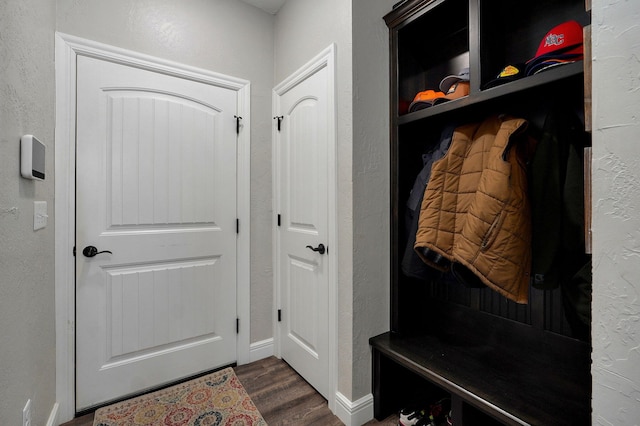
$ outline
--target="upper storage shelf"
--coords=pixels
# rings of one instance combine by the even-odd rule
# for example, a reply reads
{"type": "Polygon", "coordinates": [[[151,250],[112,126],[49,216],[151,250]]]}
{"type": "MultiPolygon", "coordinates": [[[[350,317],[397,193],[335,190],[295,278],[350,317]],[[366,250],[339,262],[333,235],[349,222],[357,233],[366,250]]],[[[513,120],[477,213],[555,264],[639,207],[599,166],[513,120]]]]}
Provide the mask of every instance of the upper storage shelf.
{"type": "Polygon", "coordinates": [[[408,0],[402,7],[389,13],[385,19],[392,32],[392,52],[397,52],[396,57],[392,58],[392,80],[398,83],[392,96],[392,104],[396,112],[397,124],[403,124],[521,92],[533,90],[538,87],[576,76],[582,78],[582,61],[565,64],[491,88],[486,84],[497,77],[506,66],[513,65],[524,70],[524,64],[535,56],[541,42],[551,29],[564,22],[572,20],[583,26],[590,22],[589,14],[584,10],[584,0],[573,0],[562,2],[555,0],[544,0],[533,2],[519,2],[517,8],[513,6],[513,1],[499,0],[408,0]],[[410,112],[409,107],[417,94],[426,90],[440,91],[440,82],[445,76],[458,74],[463,68],[469,68],[469,96],[410,112]]]}

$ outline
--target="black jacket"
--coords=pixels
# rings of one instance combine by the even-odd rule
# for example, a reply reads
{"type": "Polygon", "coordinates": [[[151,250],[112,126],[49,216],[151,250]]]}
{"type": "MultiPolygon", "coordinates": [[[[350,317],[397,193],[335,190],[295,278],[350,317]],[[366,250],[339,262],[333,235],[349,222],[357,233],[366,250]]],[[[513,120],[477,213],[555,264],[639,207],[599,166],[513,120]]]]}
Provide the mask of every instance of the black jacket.
{"type": "Polygon", "coordinates": [[[426,280],[440,276],[441,272],[425,264],[420,258],[414,250],[420,212],[425,190],[431,175],[431,169],[434,162],[444,157],[450,145],[454,130],[456,125],[449,125],[442,131],[440,140],[432,150],[427,153],[422,155],[423,164],[423,168],[416,178],[409,197],[406,203],[405,224],[405,231],[407,235],[407,242],[401,264],[401,267],[404,274],[410,277],[426,280]]]}
{"type": "Polygon", "coordinates": [[[566,317],[576,334],[585,334],[591,318],[591,260],[589,255],[585,254],[584,221],[584,193],[583,150],[588,139],[582,123],[574,113],[565,108],[559,108],[546,116],[542,133],[531,166],[531,194],[533,239],[532,244],[532,286],[539,289],[550,289],[561,288],[566,317]]]}

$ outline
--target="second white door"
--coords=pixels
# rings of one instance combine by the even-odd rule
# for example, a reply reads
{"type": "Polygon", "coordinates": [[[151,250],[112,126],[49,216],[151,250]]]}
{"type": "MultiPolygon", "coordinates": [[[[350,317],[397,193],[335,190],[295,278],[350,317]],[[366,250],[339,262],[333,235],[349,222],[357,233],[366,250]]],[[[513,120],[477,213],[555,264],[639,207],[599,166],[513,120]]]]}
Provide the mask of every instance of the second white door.
{"type": "Polygon", "coordinates": [[[329,252],[332,248],[329,243],[329,182],[329,154],[332,137],[329,121],[332,113],[332,101],[328,66],[322,66],[284,90],[276,91],[275,108],[280,130],[276,132],[277,179],[277,212],[280,216],[277,234],[277,273],[281,311],[280,323],[280,356],[325,397],[329,397],[329,264],[329,252]]]}

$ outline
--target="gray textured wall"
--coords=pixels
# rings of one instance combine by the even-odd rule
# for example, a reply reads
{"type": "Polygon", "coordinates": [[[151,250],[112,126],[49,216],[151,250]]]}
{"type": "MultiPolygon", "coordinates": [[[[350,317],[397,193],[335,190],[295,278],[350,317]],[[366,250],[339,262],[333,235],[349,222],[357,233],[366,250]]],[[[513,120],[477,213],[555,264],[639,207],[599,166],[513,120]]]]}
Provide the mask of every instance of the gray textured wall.
{"type": "Polygon", "coordinates": [[[390,198],[389,98],[389,31],[382,17],[391,10],[397,0],[353,0],[353,7],[353,219],[353,308],[354,312],[353,319],[353,401],[371,392],[371,353],[368,338],[389,330],[390,308],[390,198]]]}
{"type": "Polygon", "coordinates": [[[53,223],[54,199],[54,98],[55,94],[53,57],[55,14],[55,2],[48,0],[3,0],[0,4],[0,425],[22,425],[22,410],[28,399],[32,400],[32,425],[44,425],[55,403],[54,231],[53,223]],[[20,137],[24,134],[33,134],[46,144],[46,178],[44,182],[27,180],[20,177],[20,137]],[[48,205],[48,227],[37,231],[33,230],[33,201],[46,201],[48,205]]]}

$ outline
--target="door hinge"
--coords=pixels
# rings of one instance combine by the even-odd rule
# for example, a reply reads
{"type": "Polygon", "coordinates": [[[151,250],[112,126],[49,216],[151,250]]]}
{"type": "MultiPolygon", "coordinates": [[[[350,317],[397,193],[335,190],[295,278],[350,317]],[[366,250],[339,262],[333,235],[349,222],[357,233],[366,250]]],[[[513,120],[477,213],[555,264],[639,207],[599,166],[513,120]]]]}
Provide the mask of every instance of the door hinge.
{"type": "Polygon", "coordinates": [[[76,248],[74,245],[73,250],[72,252],[74,257],[76,256],[76,248]]]}
{"type": "Polygon", "coordinates": [[[240,322],[239,318],[236,318],[236,334],[239,334],[239,330],[240,322]]]}
{"type": "Polygon", "coordinates": [[[276,117],[272,117],[277,120],[277,130],[280,131],[281,131],[281,123],[284,117],[282,116],[274,116],[276,117]]]}
{"type": "Polygon", "coordinates": [[[235,115],[234,114],[234,118],[236,119],[236,133],[239,134],[240,128],[240,120],[242,120],[242,117],[235,115]]]}
{"type": "Polygon", "coordinates": [[[239,234],[240,222],[238,217],[236,220],[236,233],[239,234]]]}
{"type": "Polygon", "coordinates": [[[280,309],[278,309],[277,314],[277,318],[278,322],[281,322],[282,318],[282,310],[280,309]]]}
{"type": "Polygon", "coordinates": [[[281,216],[279,213],[277,216],[277,226],[280,227],[281,225],[281,216]]]}

